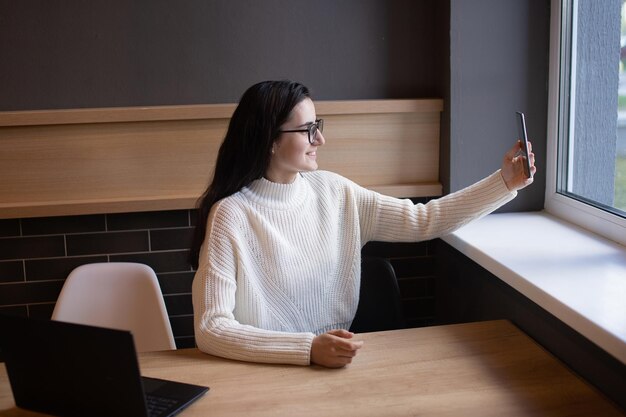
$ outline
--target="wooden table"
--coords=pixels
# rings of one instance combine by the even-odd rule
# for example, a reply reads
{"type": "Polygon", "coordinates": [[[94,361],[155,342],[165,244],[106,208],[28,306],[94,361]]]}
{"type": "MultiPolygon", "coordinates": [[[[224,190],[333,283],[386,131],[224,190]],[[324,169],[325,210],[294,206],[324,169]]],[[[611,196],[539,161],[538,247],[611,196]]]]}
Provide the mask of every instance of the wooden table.
{"type": "MultiPolygon", "coordinates": [[[[341,369],[258,364],[232,361],[204,354],[195,349],[140,354],[140,362],[143,375],[176,380],[211,386],[210,392],[184,411],[181,416],[377,416],[582,416],[622,416],[626,415],[508,321],[487,322],[363,334],[356,337],[366,342],[351,365],[341,369]]],[[[0,373],[0,416],[19,416],[38,415],[15,408],[3,366],[0,373]]]]}

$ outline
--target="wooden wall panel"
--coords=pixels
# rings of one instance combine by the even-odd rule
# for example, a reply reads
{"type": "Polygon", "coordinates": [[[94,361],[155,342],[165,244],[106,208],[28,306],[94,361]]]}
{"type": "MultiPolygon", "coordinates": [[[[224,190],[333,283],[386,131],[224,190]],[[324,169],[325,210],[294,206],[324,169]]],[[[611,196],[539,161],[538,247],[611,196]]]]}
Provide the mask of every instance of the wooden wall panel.
{"type": "MultiPolygon", "coordinates": [[[[0,112],[0,218],[9,218],[161,210],[192,208],[211,177],[218,148],[223,139],[234,104],[221,105],[8,112],[0,112]]],[[[316,102],[318,117],[326,118],[325,129],[326,145],[320,149],[319,168],[338,172],[362,185],[384,193],[401,197],[436,196],[442,194],[438,177],[440,113],[443,107],[442,100],[391,100],[316,102]]]]}

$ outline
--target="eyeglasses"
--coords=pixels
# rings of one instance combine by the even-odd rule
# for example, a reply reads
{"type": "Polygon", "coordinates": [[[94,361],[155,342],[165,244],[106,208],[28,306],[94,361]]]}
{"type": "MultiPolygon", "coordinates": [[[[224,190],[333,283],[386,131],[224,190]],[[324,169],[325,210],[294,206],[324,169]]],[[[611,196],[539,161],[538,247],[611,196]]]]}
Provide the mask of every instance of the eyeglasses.
{"type": "Polygon", "coordinates": [[[310,144],[314,144],[317,138],[318,130],[321,134],[323,131],[323,126],[324,122],[323,119],[318,119],[313,123],[309,124],[305,129],[279,130],[280,133],[297,132],[308,132],[308,140],[310,144]]]}

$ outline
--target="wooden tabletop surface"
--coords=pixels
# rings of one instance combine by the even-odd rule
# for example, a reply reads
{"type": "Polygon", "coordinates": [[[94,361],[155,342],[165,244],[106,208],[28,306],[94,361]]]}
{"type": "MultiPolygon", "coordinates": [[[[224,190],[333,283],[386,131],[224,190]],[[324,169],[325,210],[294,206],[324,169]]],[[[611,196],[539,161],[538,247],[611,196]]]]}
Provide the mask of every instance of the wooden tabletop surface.
{"type": "MultiPolygon", "coordinates": [[[[232,361],[204,354],[196,349],[183,349],[176,351],[145,353],[138,355],[143,375],[210,386],[209,392],[181,413],[181,417],[204,416],[413,416],[606,416],[625,416],[623,412],[508,321],[485,322],[361,334],[355,337],[366,342],[353,363],[343,369],[328,369],[315,366],[270,365],[232,361]]],[[[5,369],[0,366],[0,416],[32,416],[41,415],[15,408],[5,369]]]]}

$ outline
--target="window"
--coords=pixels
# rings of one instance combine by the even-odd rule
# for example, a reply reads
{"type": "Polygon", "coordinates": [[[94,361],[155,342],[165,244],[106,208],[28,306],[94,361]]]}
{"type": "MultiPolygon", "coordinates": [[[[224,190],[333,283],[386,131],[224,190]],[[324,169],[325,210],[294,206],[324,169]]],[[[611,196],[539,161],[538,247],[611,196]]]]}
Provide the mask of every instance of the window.
{"type": "Polygon", "coordinates": [[[549,116],[548,120],[548,166],[546,190],[546,211],[605,236],[622,244],[626,244],[626,22],[624,0],[552,0],[549,116]]]}

